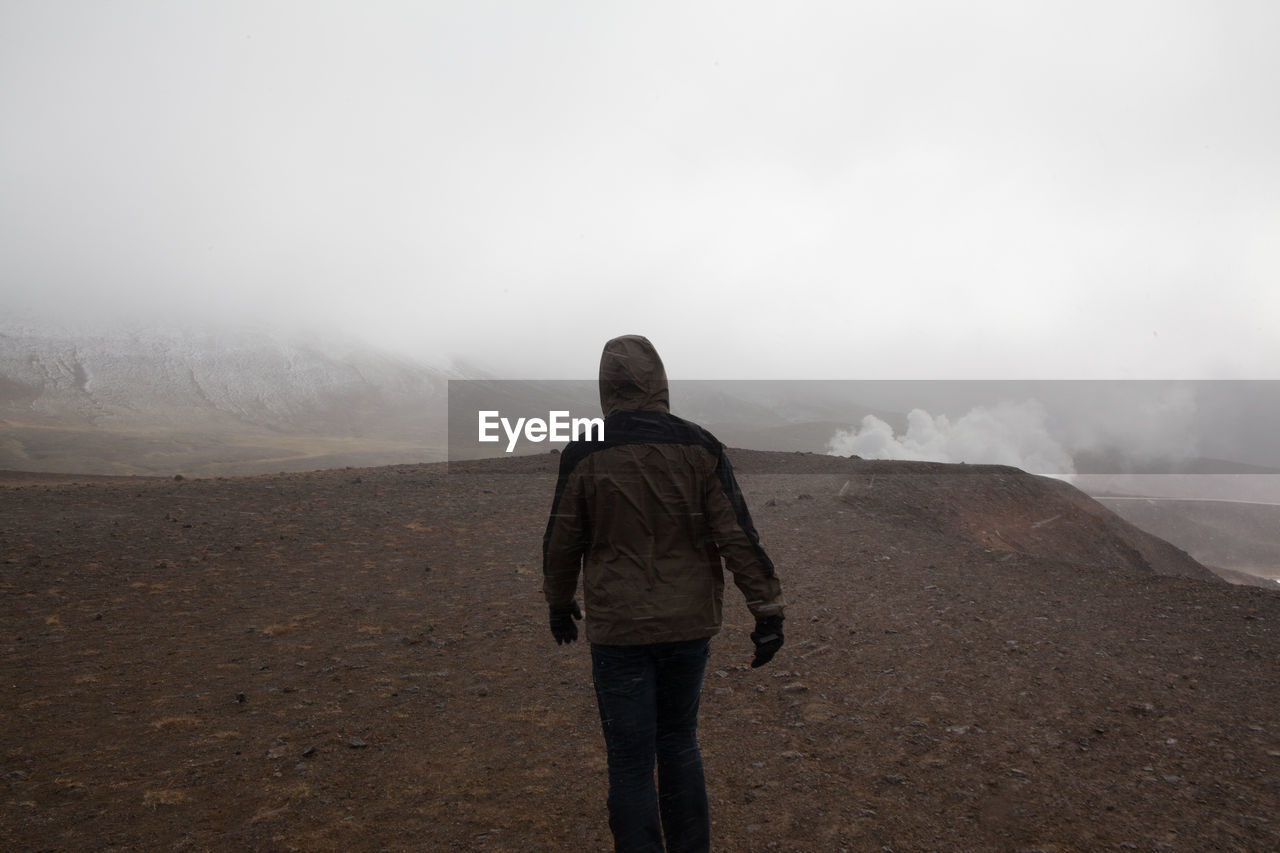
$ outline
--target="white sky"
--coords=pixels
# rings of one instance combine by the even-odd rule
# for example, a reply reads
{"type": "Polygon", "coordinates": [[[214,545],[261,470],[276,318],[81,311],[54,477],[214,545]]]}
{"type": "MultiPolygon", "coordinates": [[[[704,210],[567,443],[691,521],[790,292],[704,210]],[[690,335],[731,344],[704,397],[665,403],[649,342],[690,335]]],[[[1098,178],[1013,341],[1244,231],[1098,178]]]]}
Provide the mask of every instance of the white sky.
{"type": "Polygon", "coordinates": [[[593,376],[603,340],[621,333],[648,334],[676,377],[708,378],[1280,378],[1280,2],[1252,2],[1029,2],[428,2],[0,0],[0,313],[26,317],[220,320],[330,328],[435,359],[452,353],[499,367],[508,378],[593,376]]]}

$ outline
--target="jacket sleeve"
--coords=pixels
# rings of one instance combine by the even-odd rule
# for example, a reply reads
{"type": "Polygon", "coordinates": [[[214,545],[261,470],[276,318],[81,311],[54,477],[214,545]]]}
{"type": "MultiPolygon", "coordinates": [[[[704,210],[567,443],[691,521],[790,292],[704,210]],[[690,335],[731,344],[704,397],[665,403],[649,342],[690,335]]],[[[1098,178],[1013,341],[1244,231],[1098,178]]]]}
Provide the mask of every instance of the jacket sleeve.
{"type": "Polygon", "coordinates": [[[714,475],[708,479],[705,495],[705,510],[720,555],[733,577],[735,584],[744,595],[749,609],[756,618],[783,614],[784,604],[780,582],[776,575],[773,564],[762,546],[728,459],[721,447],[715,455],[716,463],[714,475]]]}
{"type": "Polygon", "coordinates": [[[561,465],[549,518],[543,541],[543,591],[548,605],[553,608],[566,607],[574,600],[583,558],[589,543],[589,526],[581,473],[573,462],[562,454],[561,465]]]}

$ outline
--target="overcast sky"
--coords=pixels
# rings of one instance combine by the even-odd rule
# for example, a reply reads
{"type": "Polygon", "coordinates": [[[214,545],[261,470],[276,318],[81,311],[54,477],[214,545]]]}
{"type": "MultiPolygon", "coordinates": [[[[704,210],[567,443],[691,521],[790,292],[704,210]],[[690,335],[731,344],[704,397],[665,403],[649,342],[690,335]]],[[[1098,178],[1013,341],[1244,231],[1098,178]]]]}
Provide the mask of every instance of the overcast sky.
{"type": "Polygon", "coordinates": [[[742,2],[231,2],[0,0],[0,312],[16,317],[126,317],[157,324],[180,318],[325,327],[435,359],[453,353],[497,366],[510,378],[593,376],[603,340],[624,332],[649,335],[675,377],[710,378],[1280,378],[1280,2],[1253,2],[742,2]]]}

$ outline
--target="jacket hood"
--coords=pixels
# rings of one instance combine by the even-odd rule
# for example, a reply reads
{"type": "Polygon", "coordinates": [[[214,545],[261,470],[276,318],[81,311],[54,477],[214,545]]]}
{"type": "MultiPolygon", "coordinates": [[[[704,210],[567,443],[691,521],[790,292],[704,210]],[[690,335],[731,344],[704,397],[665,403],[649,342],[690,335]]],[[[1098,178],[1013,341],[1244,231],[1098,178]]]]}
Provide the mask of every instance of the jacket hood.
{"type": "Polygon", "coordinates": [[[601,407],[605,417],[619,411],[650,411],[669,412],[669,388],[664,366],[657,352],[647,338],[637,335],[626,335],[609,340],[604,347],[599,370],[599,380],[601,407]]]}

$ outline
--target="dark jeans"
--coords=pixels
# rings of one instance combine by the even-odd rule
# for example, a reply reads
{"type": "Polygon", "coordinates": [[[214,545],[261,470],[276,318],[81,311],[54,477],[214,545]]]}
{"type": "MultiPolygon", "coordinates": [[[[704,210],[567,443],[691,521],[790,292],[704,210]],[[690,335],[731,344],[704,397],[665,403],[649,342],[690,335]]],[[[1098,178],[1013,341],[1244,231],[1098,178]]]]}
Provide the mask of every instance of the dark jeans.
{"type": "Polygon", "coordinates": [[[608,813],[617,853],[662,853],[664,833],[669,853],[691,853],[709,850],[709,816],[702,762],[696,736],[700,691],[709,652],[709,638],[690,641],[632,646],[591,645],[593,675],[607,751],[609,778],[608,813]],[[658,779],[657,792],[654,783],[655,756],[658,779]]]}

